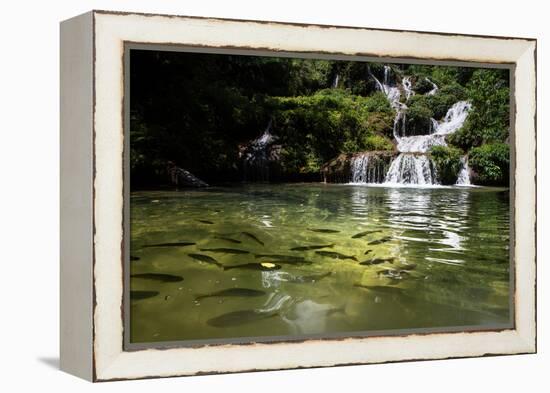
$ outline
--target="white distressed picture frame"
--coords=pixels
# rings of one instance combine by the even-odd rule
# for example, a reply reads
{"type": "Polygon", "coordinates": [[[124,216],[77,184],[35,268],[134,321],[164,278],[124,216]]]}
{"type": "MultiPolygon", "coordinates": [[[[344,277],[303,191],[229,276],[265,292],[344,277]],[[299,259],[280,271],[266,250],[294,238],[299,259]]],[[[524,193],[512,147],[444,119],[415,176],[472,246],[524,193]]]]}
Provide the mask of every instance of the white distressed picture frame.
{"type": "Polygon", "coordinates": [[[91,381],[97,381],[311,367],[509,354],[532,353],[536,351],[536,41],[529,39],[473,36],[296,24],[92,11],[61,23],[61,369],[91,381]],[[329,339],[314,339],[296,342],[209,345],[163,349],[124,350],[124,160],[124,52],[127,43],[159,45],[176,48],[191,47],[244,51],[248,50],[377,58],[394,61],[441,62],[466,62],[513,65],[513,136],[511,142],[514,159],[511,183],[513,240],[509,248],[513,254],[514,328],[495,331],[477,331],[329,339]]]}

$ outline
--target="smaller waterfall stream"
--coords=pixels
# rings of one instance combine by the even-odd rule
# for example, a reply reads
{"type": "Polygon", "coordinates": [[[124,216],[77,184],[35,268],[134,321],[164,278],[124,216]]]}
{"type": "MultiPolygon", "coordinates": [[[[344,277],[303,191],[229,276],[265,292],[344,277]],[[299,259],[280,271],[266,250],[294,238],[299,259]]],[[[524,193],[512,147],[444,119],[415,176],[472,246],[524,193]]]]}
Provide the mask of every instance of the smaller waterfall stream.
{"type": "Polygon", "coordinates": [[[407,101],[411,96],[415,94],[415,93],[412,89],[412,82],[410,81],[410,77],[404,77],[402,80],[402,85],[405,92],[405,96],[407,101]]]}
{"type": "Polygon", "coordinates": [[[470,171],[468,163],[468,157],[464,155],[461,159],[461,161],[462,167],[458,175],[458,179],[457,180],[456,185],[465,186],[469,186],[471,185],[470,178],[470,171]]]}
{"type": "Polygon", "coordinates": [[[369,156],[365,154],[363,155],[355,156],[351,159],[350,168],[351,174],[352,176],[351,181],[354,183],[370,183],[368,174],[368,170],[369,156]]]}
{"type": "Polygon", "coordinates": [[[264,181],[269,180],[270,147],[277,138],[271,134],[272,120],[270,120],[264,132],[257,138],[249,142],[244,153],[244,165],[245,179],[251,178],[257,180],[264,181]]]}
{"type": "Polygon", "coordinates": [[[427,82],[429,82],[432,86],[432,90],[425,94],[429,95],[433,95],[436,94],[438,90],[438,86],[432,81],[428,78],[425,78],[427,82]]]}
{"type": "Polygon", "coordinates": [[[354,183],[366,183],[370,184],[375,183],[382,183],[384,180],[387,172],[390,156],[384,156],[374,153],[358,153],[351,158],[350,164],[351,182],[354,183]]]}
{"type": "MultiPolygon", "coordinates": [[[[406,113],[407,105],[401,102],[401,92],[398,86],[390,86],[390,77],[391,67],[384,65],[384,77],[382,82],[368,69],[369,74],[375,81],[379,90],[384,94],[389,102],[391,107],[396,111],[396,115],[394,119],[393,130],[393,134],[396,139],[398,139],[400,135],[404,135],[404,130],[406,127],[406,113]]],[[[413,93],[411,87],[410,80],[407,79],[407,83],[401,83],[407,98],[413,93]]]]}
{"type": "Polygon", "coordinates": [[[401,153],[391,164],[390,168],[385,178],[385,183],[407,185],[411,184],[420,185],[432,185],[437,183],[437,174],[429,158],[425,154],[420,155],[407,153],[401,153]]]}
{"type": "Polygon", "coordinates": [[[332,88],[338,88],[339,80],[339,76],[340,75],[336,74],[333,81],[332,86],[332,88]]]}

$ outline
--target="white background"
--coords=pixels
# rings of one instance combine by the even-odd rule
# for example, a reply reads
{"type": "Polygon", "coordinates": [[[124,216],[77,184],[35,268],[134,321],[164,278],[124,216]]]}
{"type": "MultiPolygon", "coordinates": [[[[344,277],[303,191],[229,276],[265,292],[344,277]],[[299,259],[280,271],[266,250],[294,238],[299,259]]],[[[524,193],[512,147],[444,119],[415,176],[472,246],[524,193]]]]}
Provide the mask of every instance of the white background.
{"type": "Polygon", "coordinates": [[[348,389],[356,391],[413,392],[536,392],[550,390],[550,342],[547,337],[549,323],[547,278],[548,236],[548,206],[542,196],[548,197],[549,144],[547,115],[550,108],[548,76],[545,72],[550,66],[550,22],[544,0],[482,1],[361,0],[357,1],[240,0],[58,1],[12,0],[3,4],[0,14],[0,296],[0,390],[4,392],[43,389],[50,391],[116,391],[149,392],[153,390],[167,390],[212,392],[247,391],[261,392],[306,390],[329,391],[348,389]],[[539,355],[530,355],[303,370],[107,383],[93,385],[58,371],[58,354],[59,158],[59,77],[59,22],[92,9],[99,9],[356,26],[538,38],[538,311],[539,355]]]}

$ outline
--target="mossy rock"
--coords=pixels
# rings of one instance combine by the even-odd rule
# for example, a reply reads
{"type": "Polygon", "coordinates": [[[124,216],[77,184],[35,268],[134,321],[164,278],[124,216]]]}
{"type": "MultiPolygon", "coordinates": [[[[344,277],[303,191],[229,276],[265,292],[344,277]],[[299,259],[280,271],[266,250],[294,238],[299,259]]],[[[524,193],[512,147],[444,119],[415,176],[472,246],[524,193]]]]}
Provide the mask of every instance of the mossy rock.
{"type": "Polygon", "coordinates": [[[433,89],[433,85],[424,77],[422,77],[417,79],[414,85],[414,90],[417,94],[422,95],[427,93],[433,89]]]}

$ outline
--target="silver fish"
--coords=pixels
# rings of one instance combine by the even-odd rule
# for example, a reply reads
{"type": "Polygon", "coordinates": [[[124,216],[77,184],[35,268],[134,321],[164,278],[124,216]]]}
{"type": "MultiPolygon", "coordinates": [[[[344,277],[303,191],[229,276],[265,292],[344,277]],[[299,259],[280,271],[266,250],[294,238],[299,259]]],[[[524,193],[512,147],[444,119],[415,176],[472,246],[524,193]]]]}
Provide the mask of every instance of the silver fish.
{"type": "Polygon", "coordinates": [[[199,295],[194,298],[197,300],[201,300],[206,298],[217,297],[256,297],[263,296],[267,293],[260,290],[245,288],[229,288],[207,294],[199,295]]]}
{"type": "Polygon", "coordinates": [[[216,327],[226,327],[237,326],[258,321],[261,320],[278,316],[278,312],[264,312],[256,310],[241,310],[231,312],[209,319],[206,323],[211,326],[216,327]]]}

